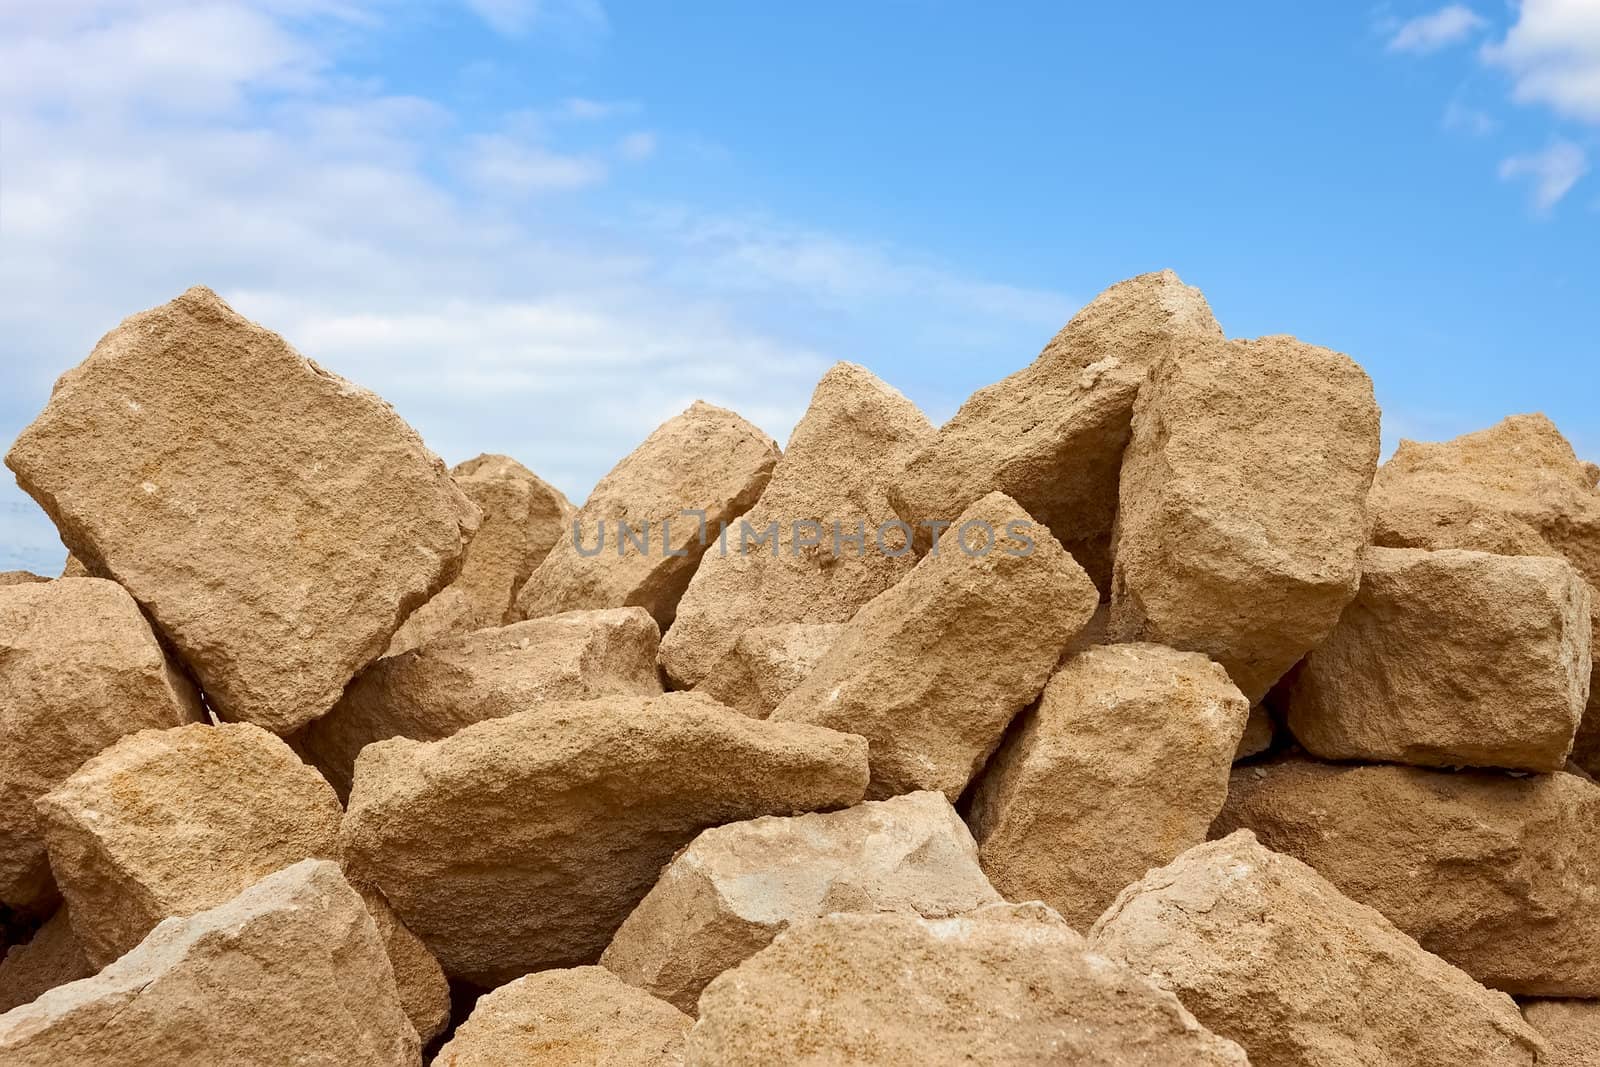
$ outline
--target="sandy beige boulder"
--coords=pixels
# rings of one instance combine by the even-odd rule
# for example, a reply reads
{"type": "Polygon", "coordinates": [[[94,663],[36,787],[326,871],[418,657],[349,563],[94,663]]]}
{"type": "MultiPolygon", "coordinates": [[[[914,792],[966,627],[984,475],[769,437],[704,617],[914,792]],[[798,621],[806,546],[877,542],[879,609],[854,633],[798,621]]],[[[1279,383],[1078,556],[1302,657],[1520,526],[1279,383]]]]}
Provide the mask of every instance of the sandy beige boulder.
{"type": "Polygon", "coordinates": [[[0,571],[0,588],[18,585],[37,584],[48,582],[52,579],[23,570],[12,570],[8,571],[0,571]]]}
{"type": "Polygon", "coordinates": [[[69,552],[65,560],[62,573],[58,577],[92,577],[87,568],[78,558],[69,552]]]}
{"type": "Polygon", "coordinates": [[[1268,751],[1276,741],[1278,729],[1276,721],[1267,706],[1262,703],[1252,706],[1234,758],[1236,762],[1257,756],[1268,751]]]}
{"type": "Polygon", "coordinates": [[[197,912],[225,902],[267,874],[307,858],[336,858],[341,809],[333,790],[280,739],[250,724],[194,725],[165,730],[146,730],[123,738],[93,758],[38,802],[50,860],[86,955],[95,966],[103,966],[132,949],[163,918],[197,912]]]}
{"type": "Polygon", "coordinates": [[[860,800],[868,777],[864,740],[803,724],[752,720],[695,693],[646,698],[617,696],[590,702],[552,702],[533,711],[471,725],[445,740],[428,743],[398,738],[369,745],[360,755],[341,837],[345,860],[355,877],[380,889],[408,927],[424,941],[449,974],[489,988],[535,969],[593,963],[677,850],[709,826],[755,817],[845,807],[860,800]]]}
{"type": "Polygon", "coordinates": [[[865,736],[871,745],[872,781],[867,794],[875,799],[922,789],[939,789],[954,802],[997,745],[1012,718],[1037,697],[1066,646],[1090,622],[1099,594],[1081,568],[1043,527],[1006,496],[994,492],[971,505],[908,576],[859,610],[808,677],[772,712],[771,720],[811,723],[865,736]]]}
{"type": "Polygon", "coordinates": [[[693,1020],[672,1006],[626,984],[601,967],[587,966],[528,974],[482,996],[467,1019],[433,1061],[433,1067],[511,1067],[522,1063],[552,1067],[672,1067],[683,1062],[685,1036],[693,1020]]]}
{"type": "Polygon", "coordinates": [[[453,483],[443,465],[381,398],[318,367],[277,336],[238,315],[207,288],[196,287],[167,304],[129,318],[103,338],[85,362],[60,377],[45,410],[17,439],[6,458],[21,486],[50,514],[69,549],[97,576],[113,578],[129,591],[178,653],[220,716],[286,733],[333,707],[348,680],[382,652],[402,620],[454,578],[478,521],[477,510],[453,483]]]}
{"type": "Polygon", "coordinates": [[[770,437],[732,411],[697,401],[686,411],[661,425],[602,479],[557,542],[518,593],[514,610],[517,618],[532,618],[574,610],[643,606],[665,631],[673,623],[678,603],[707,550],[717,551],[719,528],[735,522],[751,508],[767,485],[781,452],[770,437]]]}
{"type": "Polygon", "coordinates": [[[29,942],[10,947],[0,964],[0,1013],[30,1002],[55,987],[93,975],[96,971],[84,955],[81,944],[72,930],[67,910],[63,907],[41,926],[29,942]]]}
{"type": "Polygon", "coordinates": [[[1110,634],[1118,641],[1147,641],[1204,653],[1222,664],[1253,703],[1328,634],[1357,590],[1360,552],[1368,540],[1365,501],[1379,454],[1379,415],[1369,377],[1345,355],[1282,336],[1189,345],[1157,364],[1139,395],[1122,472],[1110,634]]]}
{"type": "Polygon", "coordinates": [[[1400,762],[1432,766],[1481,766],[1555,772],[1564,766],[1587,701],[1591,671],[1589,585],[1562,559],[1463,551],[1372,548],[1364,552],[1360,590],[1328,638],[1299,666],[1288,689],[1286,722],[1309,752],[1327,759],[1400,762]]]}
{"type": "Polygon", "coordinates": [[[972,836],[943,793],[924,791],[824,814],[762,818],[706,830],[675,858],[612,939],[600,962],[626,981],[694,1015],[701,991],[712,979],[762,949],[791,924],[835,912],[905,911],[936,919],[955,915],[1002,900],[981,870],[972,836]]]}
{"type": "Polygon", "coordinates": [[[347,795],[356,756],[366,744],[392,737],[437,741],[473,723],[532,709],[550,700],[585,700],[611,695],[649,696],[662,692],[656,665],[659,632],[653,619],[641,607],[569,612],[439,640],[411,652],[379,661],[356,679],[334,710],[308,727],[299,739],[302,752],[321,770],[342,796],[347,795]]]}
{"type": "Polygon", "coordinates": [[[438,962],[418,938],[404,924],[377,889],[356,885],[377,930],[392,969],[401,1006],[424,1046],[444,1032],[450,1021],[452,1004],[447,980],[438,962]]]}
{"type": "Polygon", "coordinates": [[[764,718],[817,667],[843,629],[843,623],[791,623],[768,626],[756,626],[745,631],[711,671],[694,689],[752,717],[764,718]]]}
{"type": "Polygon", "coordinates": [[[679,689],[702,685],[718,677],[719,665],[743,633],[752,627],[788,623],[843,623],[872,598],[901,579],[916,564],[902,528],[893,525],[883,532],[885,552],[877,544],[879,528],[897,519],[885,492],[912,449],[933,435],[933,427],[913,403],[858,365],[840,362],[822,378],[757,504],[742,519],[757,533],[776,523],[775,547],[748,545],[741,551],[737,533],[730,531],[730,550],[709,552],[690,583],[662,645],[662,665],[679,689]],[[847,541],[859,530],[866,532],[861,543],[847,541]]]}
{"type": "Polygon", "coordinates": [[[1377,912],[1349,899],[1305,863],[1267,850],[1247,831],[1195,848],[1126,888],[1090,932],[1091,946],[1169,990],[1209,1029],[1244,1046],[1254,1067],[1435,1067],[1450,1064],[1534,1065],[1543,1045],[1506,994],[1493,992],[1420,946],[1377,912]]]}
{"type": "Polygon", "coordinates": [[[422,1063],[418,1038],[400,1006],[388,960],[367,909],[331,862],[305,861],[269,875],[224,904],[196,914],[164,921],[130,952],[93,977],[55,988],[30,1004],[0,1015],[0,1061],[11,1067],[62,1067],[69,1064],[116,1064],[120,1067],[276,1067],[289,1063],[327,1067],[403,1067],[422,1063]]]}
{"type": "Polygon", "coordinates": [[[456,483],[481,512],[483,518],[453,587],[465,593],[473,607],[474,629],[498,626],[519,620],[514,608],[514,599],[531,574],[561,539],[570,537],[570,520],[576,510],[563,494],[514,459],[504,455],[484,454],[459,464],[450,471],[456,483]]]}
{"type": "Polygon", "coordinates": [[[169,662],[134,600],[116,583],[94,579],[67,579],[0,588],[0,905],[47,914],[55,894],[35,803],[88,759],[126,733],[205,719],[194,686],[169,662]]]}
{"type": "Polygon", "coordinates": [[[1340,766],[1285,759],[1234,771],[1227,803],[1212,832],[1216,836],[1241,828],[1251,828],[1266,846],[1305,861],[1356,901],[1372,906],[1422,945],[1490,987],[1518,995],[1600,997],[1600,852],[1600,785],[1570,773],[1518,777],[1486,772],[1449,773],[1399,766],[1340,766]]]}
{"type": "Polygon", "coordinates": [[[442,638],[470,632],[478,628],[471,602],[466,593],[453,584],[439,593],[412,613],[394,634],[384,652],[384,658],[396,656],[442,638]]]}
{"type": "Polygon", "coordinates": [[[1096,646],[1068,658],[992,759],[973,793],[969,817],[985,873],[1008,900],[1044,900],[1077,929],[1087,929],[1126,885],[1203,841],[1225,798],[1230,771],[1250,707],[1221,667],[1203,656],[1152,645],[1096,646]]]}
{"type": "Polygon", "coordinates": [[[1546,1067],[1593,1067],[1600,1052],[1600,1002],[1589,1000],[1536,1000],[1523,1004],[1522,1013],[1527,1022],[1543,1036],[1549,1047],[1549,1056],[1541,1063],[1546,1067]]]}
{"type": "Polygon", "coordinates": [[[1111,536],[1117,507],[1119,473],[1138,389],[1150,368],[1182,341],[1223,339],[1222,331],[1200,291],[1185,285],[1171,270],[1141,275],[1110,287],[1077,314],[1055,337],[1031,365],[979,391],[909,461],[891,494],[900,517],[915,525],[932,520],[951,521],[976,500],[994,490],[1007,494],[1053,532],[1103,590],[1108,588],[1111,569],[1111,536]]]}
{"type": "Polygon", "coordinates": [[[914,1067],[935,1064],[1016,1065],[1073,1064],[1082,1067],[1122,1067],[1136,1064],[1247,1065],[1240,1047],[1205,1030],[1176,999],[1120,965],[1089,951],[1083,939],[1043,905],[993,905],[966,916],[934,920],[906,914],[835,914],[791,927],[766,949],[710,983],[701,999],[699,1019],[689,1033],[687,1063],[691,1067],[763,1067],[778,1063],[914,1067]]]}

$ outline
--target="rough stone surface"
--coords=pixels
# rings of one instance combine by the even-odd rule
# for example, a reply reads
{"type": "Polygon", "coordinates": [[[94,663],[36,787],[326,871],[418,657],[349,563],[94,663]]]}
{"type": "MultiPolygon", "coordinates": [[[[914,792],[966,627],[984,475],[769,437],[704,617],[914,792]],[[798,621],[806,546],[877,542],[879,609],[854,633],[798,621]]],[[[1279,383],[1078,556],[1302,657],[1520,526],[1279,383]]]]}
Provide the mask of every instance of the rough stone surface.
{"type": "Polygon", "coordinates": [[[1229,797],[1212,835],[1250,827],[1268,847],[1309,863],[1347,895],[1373,907],[1430,950],[1492,987],[1517,995],[1600,997],[1600,861],[1600,785],[1567,773],[1522,777],[1483,772],[1448,773],[1400,766],[1336,766],[1295,759],[1239,768],[1232,775],[1229,797]]]}
{"type": "Polygon", "coordinates": [[[1277,727],[1272,715],[1266,706],[1258,704],[1251,707],[1244,730],[1234,757],[1235,761],[1248,759],[1268,751],[1276,741],[1277,727]]]}
{"type": "Polygon", "coordinates": [[[163,918],[194,913],[223,903],[265,875],[306,858],[336,857],[341,808],[331,788],[278,738],[250,724],[192,725],[165,730],[146,730],[123,738],[89,761],[38,802],[51,862],[76,932],[91,963],[100,968],[130,950],[163,918]]]}
{"type": "Polygon", "coordinates": [[[436,743],[394,739],[369,745],[360,755],[341,837],[345,861],[357,878],[379,889],[451,975],[488,988],[535,969],[593,963],[677,850],[708,826],[766,815],[845,807],[861,799],[868,776],[864,740],[801,724],[754,721],[695,693],[613,698],[588,702],[552,702],[536,710],[476,724],[436,743]]]}
{"type": "Polygon", "coordinates": [[[1368,539],[1365,501],[1379,454],[1379,417],[1370,379],[1348,356],[1284,337],[1188,345],[1155,365],[1139,396],[1122,471],[1110,633],[1118,641],[1147,641],[1205,653],[1224,665],[1247,698],[1258,702],[1277,680],[1328,634],[1357,590],[1360,551],[1368,539]]]}
{"type": "Polygon", "coordinates": [[[131,952],[92,977],[53,989],[34,1002],[0,1016],[0,1061],[11,1067],[63,1067],[70,1064],[116,1064],[120,1067],[277,1067],[289,1063],[313,1067],[421,1067],[419,1039],[402,1010],[381,940],[362,902],[332,862],[304,861],[268,876],[224,904],[193,915],[165,920],[131,952]]]}
{"type": "Polygon", "coordinates": [[[80,560],[69,552],[64,563],[63,570],[59,577],[92,577],[88,570],[80,560]]]}
{"type": "Polygon", "coordinates": [[[1088,951],[1083,939],[1044,906],[994,905],[966,916],[933,920],[905,914],[836,914],[793,926],[764,950],[712,982],[700,1000],[700,1017],[689,1033],[687,1063],[692,1067],[759,1067],[779,1063],[921,1067],[930,1064],[1022,1065],[1071,1064],[1083,1067],[1243,1066],[1249,1063],[1240,1047],[1205,1030],[1176,999],[1120,965],[1088,951]]]}
{"type": "Polygon", "coordinates": [[[72,929],[66,909],[61,907],[35,934],[28,943],[11,947],[0,964],[0,1013],[30,1002],[50,989],[94,974],[95,970],[89,963],[72,929]]]}
{"type": "MultiPolygon", "coordinates": [[[[716,677],[719,665],[743,633],[752,627],[785,623],[844,623],[864,604],[905,576],[917,562],[909,550],[893,555],[876,549],[877,530],[897,519],[885,492],[911,450],[934,434],[932,425],[911,402],[858,365],[839,362],[824,375],[759,501],[743,518],[757,532],[777,523],[776,548],[740,548],[736,532],[730,531],[730,551],[709,553],[695,573],[662,644],[662,665],[679,688],[690,688],[716,677]],[[859,549],[843,539],[855,535],[859,526],[866,531],[866,545],[859,549]]],[[[891,549],[905,544],[905,530],[891,525],[883,539],[891,549]]]]}
{"type": "Polygon", "coordinates": [[[438,962],[416,936],[404,925],[378,890],[356,886],[378,932],[391,965],[401,1006],[424,1046],[443,1033],[449,1023],[451,1012],[451,998],[447,980],[438,962]]]}
{"type": "Polygon", "coordinates": [[[978,841],[984,871],[1007,900],[1043,900],[1077,929],[1087,929],[1123,887],[1202,841],[1225,800],[1229,774],[1250,707],[1221,667],[1203,656],[1152,645],[1109,645],[1091,648],[1068,658],[992,759],[973,794],[969,820],[978,841]]]}
{"type": "Polygon", "coordinates": [[[22,486],[51,516],[68,548],[97,576],[113,578],[129,591],[175,648],[219,715],[286,733],[330,709],[351,677],[381,654],[401,620],[454,578],[478,514],[421,440],[379,397],[317,367],[277,336],[238,315],[211,291],[197,286],[167,304],[131,317],[103,338],[85,362],[60,377],[45,410],[18,438],[6,458],[22,486]]]}
{"type": "Polygon", "coordinates": [[[809,676],[772,712],[772,720],[807,722],[865,736],[871,745],[872,780],[868,796],[880,798],[921,789],[939,789],[954,802],[999,742],[1010,720],[1037,697],[1066,646],[1090,621],[1099,599],[1093,584],[1055,539],[1009,498],[995,492],[975,502],[908,576],[859,610],[809,676]]]}
{"type": "Polygon", "coordinates": [[[1489,991],[1466,974],[1423,949],[1374,910],[1350,900],[1309,866],[1263,848],[1248,831],[1197,847],[1125,889],[1090,933],[1091,946],[1173,992],[1207,1028],[1244,1046],[1254,1067],[1437,1067],[1448,1064],[1534,1065],[1543,1045],[1507,995],[1489,991]]]}
{"type": "Polygon", "coordinates": [[[368,743],[392,737],[437,741],[473,723],[533,709],[545,701],[592,699],[610,695],[648,696],[662,692],[656,665],[659,632],[653,619],[640,607],[564,613],[435,641],[415,651],[382,660],[360,675],[331,713],[308,726],[301,739],[302,750],[344,797],[358,752],[368,743]]]}
{"type": "Polygon", "coordinates": [[[1549,1047],[1548,1058],[1540,1062],[1546,1067],[1593,1067],[1600,1055],[1600,1002],[1589,1000],[1537,1000],[1523,1004],[1523,1016],[1545,1039],[1549,1047]]]}
{"type": "Polygon", "coordinates": [[[771,626],[758,626],[744,631],[718,664],[694,689],[748,715],[763,719],[816,668],[843,629],[843,624],[790,623],[771,626]]]}
{"type": "Polygon", "coordinates": [[[474,629],[498,626],[518,620],[513,601],[526,580],[560,540],[570,536],[570,522],[575,510],[564,495],[514,459],[504,455],[486,454],[461,463],[450,471],[458,486],[479,509],[483,520],[468,550],[461,572],[452,587],[464,591],[473,607],[474,629]]]}
{"type": "Polygon", "coordinates": [[[1222,340],[1222,331],[1200,291],[1184,285],[1172,271],[1160,271],[1125,280],[1102,293],[1063,328],[1031,365],[975,393],[939,432],[911,458],[891,494],[900,517],[915,525],[928,520],[952,520],[974,501],[994,490],[1007,494],[1052,531],[1104,591],[1110,586],[1112,525],[1117,510],[1119,473],[1138,391],[1149,369],[1183,340],[1222,340]]]}
{"type": "Polygon", "coordinates": [[[1327,759],[1403,762],[1430,766],[1484,766],[1554,772],[1564,767],[1587,700],[1591,671],[1589,586],[1565,560],[1463,551],[1372,548],[1364,552],[1360,591],[1328,638],[1300,665],[1288,690],[1287,724],[1309,752],[1327,759]]]}
{"type": "Polygon", "coordinates": [[[433,1067],[509,1067],[520,1064],[538,1064],[542,1067],[670,1067],[683,1063],[684,1039],[693,1019],[668,1004],[621,982],[603,967],[587,966],[548,971],[523,976],[481,997],[468,1018],[434,1060],[433,1067]]]}
{"type": "Polygon", "coordinates": [[[55,894],[35,803],[88,759],[126,733],[142,729],[175,726],[205,718],[193,685],[169,662],[133,599],[117,584],[95,579],[67,579],[0,589],[0,904],[23,910],[47,909],[55,894]]]}
{"type": "Polygon", "coordinates": [[[600,962],[622,978],[694,1015],[701,991],[712,979],[760,950],[792,923],[836,912],[905,911],[940,919],[1002,900],[980,868],[972,836],[941,792],[919,792],[830,813],[756,819],[703,831],[671,864],[614,936],[600,962]]]}
{"type": "Polygon", "coordinates": [[[48,583],[51,579],[23,570],[0,571],[0,588],[17,585],[48,583]]]}
{"type": "Polygon", "coordinates": [[[435,596],[412,613],[394,634],[384,652],[384,658],[397,656],[441,638],[470,632],[478,628],[471,603],[465,592],[453,584],[435,596]]]}
{"type": "Polygon", "coordinates": [[[565,532],[518,593],[514,613],[525,619],[573,610],[641,606],[649,611],[664,632],[673,623],[678,603],[722,523],[733,523],[752,507],[766,486],[781,452],[772,438],[733,412],[698,401],[686,411],[663,424],[601,480],[565,532]],[[622,535],[623,526],[647,546],[622,535]],[[704,512],[705,529],[693,512],[704,512]]]}

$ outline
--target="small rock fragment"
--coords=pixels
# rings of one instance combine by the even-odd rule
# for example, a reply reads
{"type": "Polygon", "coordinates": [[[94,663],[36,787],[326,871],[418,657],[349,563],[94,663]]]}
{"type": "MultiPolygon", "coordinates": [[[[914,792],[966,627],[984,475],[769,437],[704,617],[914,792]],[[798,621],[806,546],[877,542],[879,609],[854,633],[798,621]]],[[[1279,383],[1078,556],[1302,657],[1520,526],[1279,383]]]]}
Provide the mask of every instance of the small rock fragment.
{"type": "Polygon", "coordinates": [[[764,718],[815,669],[844,628],[842,624],[791,623],[771,626],[759,626],[746,630],[712,671],[694,689],[754,718],[764,718]]]}
{"type": "Polygon", "coordinates": [[[1525,1020],[1544,1037],[1549,1046],[1549,1057],[1540,1063],[1545,1067],[1593,1067],[1600,1049],[1600,1002],[1589,1000],[1534,1000],[1524,1004],[1522,1010],[1525,1020]]]}
{"type": "Polygon", "coordinates": [[[642,606],[654,617],[663,632],[672,625],[681,596],[723,523],[732,523],[750,509],[766,486],[781,452],[770,437],[734,412],[698,401],[686,411],[663,424],[601,480],[568,528],[519,591],[514,611],[519,618],[534,618],[573,610],[642,606]]]}
{"type": "Polygon", "coordinates": [[[1090,621],[1099,599],[1093,584],[1055,539],[1006,496],[993,492],[970,506],[909,575],[858,611],[810,675],[772,712],[771,720],[806,722],[866,736],[871,746],[872,779],[868,796],[878,799],[920,789],[939,789],[954,802],[997,745],[1012,718],[1037,697],[1066,646],[1090,621]]]}
{"type": "Polygon", "coordinates": [[[470,546],[460,574],[452,587],[465,593],[473,607],[474,629],[494,627],[517,621],[513,599],[531,574],[561,539],[570,535],[570,521],[576,510],[563,494],[517,461],[504,455],[485,454],[459,464],[450,472],[459,487],[483,514],[482,522],[470,546]]]}
{"type": "Polygon", "coordinates": [[[1157,363],[1139,394],[1122,472],[1110,634],[1117,641],[1147,641],[1204,653],[1223,664],[1246,697],[1257,703],[1273,684],[1326,636],[1357,591],[1360,551],[1367,541],[1366,497],[1379,453],[1379,418],[1370,378],[1347,356],[1285,337],[1190,344],[1157,363]]]}
{"type": "Polygon", "coordinates": [[[384,652],[384,658],[397,656],[442,638],[470,632],[478,628],[471,603],[466,593],[453,584],[435,596],[412,613],[394,634],[384,652]]]}
{"type": "Polygon", "coordinates": [[[1436,1067],[1447,1064],[1535,1065],[1543,1044],[1506,994],[1492,992],[1418,945],[1377,912],[1347,898],[1309,866],[1263,848],[1247,830],[1191,850],[1126,888],[1089,934],[1092,947],[1171,991],[1212,1031],[1242,1044],[1255,1067],[1372,1067],[1436,1067]]]}
{"type": "Polygon", "coordinates": [[[416,936],[398,918],[379,891],[356,886],[371,916],[391,965],[401,1006],[424,1046],[444,1032],[450,1020],[451,998],[447,980],[438,962],[416,936]]]}
{"type": "Polygon", "coordinates": [[[408,927],[422,939],[450,975],[489,988],[535,969],[593,963],[678,849],[707,827],[768,814],[788,814],[848,806],[860,800],[868,777],[864,740],[806,725],[752,720],[697,694],[674,693],[652,698],[616,696],[590,702],[550,702],[528,712],[482,722],[432,744],[397,738],[367,746],[359,757],[341,839],[346,864],[360,881],[378,887],[408,927]]]}
{"type": "Polygon", "coordinates": [[[59,577],[92,577],[87,567],[75,556],[69,552],[64,563],[63,571],[59,577]]]}
{"type": "Polygon", "coordinates": [[[1221,667],[1203,656],[1152,645],[1097,646],[1068,658],[992,759],[973,793],[969,822],[978,841],[983,869],[1006,899],[1044,901],[1077,929],[1087,929],[1124,886],[1201,842],[1226,797],[1229,774],[1250,707],[1221,667]]]}
{"type": "Polygon", "coordinates": [[[333,862],[306,860],[269,875],[219,907],[162,922],[135,949],[90,978],[55,988],[31,1003],[0,1016],[0,1061],[11,1067],[60,1067],[71,1064],[116,1064],[120,1067],[276,1067],[289,1063],[355,1067],[421,1067],[420,1041],[400,1006],[390,965],[370,916],[333,862]]]}
{"type": "Polygon", "coordinates": [[[624,983],[600,966],[584,966],[530,973],[484,995],[433,1062],[433,1067],[507,1067],[518,1064],[537,1064],[548,1067],[668,1067],[683,1063],[684,1038],[693,1020],[670,1005],[624,983]]]}
{"type": "Polygon", "coordinates": [[[72,929],[67,911],[63,906],[42,926],[28,943],[11,947],[0,963],[0,1014],[30,1002],[55,987],[93,975],[96,969],[89,964],[72,929]]]}
{"type": "Polygon", "coordinates": [[[980,868],[973,838],[941,792],[918,792],[825,814],[761,818],[706,830],[672,860],[655,885],[617,931],[600,962],[624,980],[694,1015],[701,991],[712,979],[760,950],[792,923],[838,911],[909,911],[932,919],[956,915],[1002,900],[980,868]]]}
{"type": "Polygon", "coordinates": [[[1269,750],[1275,742],[1277,729],[1271,713],[1263,703],[1252,706],[1234,758],[1235,762],[1259,755],[1269,750]]]}

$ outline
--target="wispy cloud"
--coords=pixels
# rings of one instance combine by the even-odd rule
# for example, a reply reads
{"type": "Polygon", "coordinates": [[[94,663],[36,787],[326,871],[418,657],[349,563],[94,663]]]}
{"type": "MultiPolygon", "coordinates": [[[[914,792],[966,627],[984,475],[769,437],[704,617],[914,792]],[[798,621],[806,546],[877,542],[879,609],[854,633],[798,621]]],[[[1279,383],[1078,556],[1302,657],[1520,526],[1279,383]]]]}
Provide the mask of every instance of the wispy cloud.
{"type": "Polygon", "coordinates": [[[604,162],[584,156],[559,154],[542,145],[504,134],[474,136],[467,145],[466,166],[469,176],[476,184],[519,195],[574,191],[599,184],[608,176],[604,162]]]}
{"type": "Polygon", "coordinates": [[[523,36],[537,27],[567,34],[601,32],[608,28],[608,21],[603,7],[598,0],[465,0],[466,6],[498,33],[514,37],[523,36]]]}
{"type": "Polygon", "coordinates": [[[1423,54],[1431,53],[1462,42],[1487,25],[1486,20],[1471,9],[1461,4],[1451,4],[1432,13],[1416,17],[1401,23],[1392,30],[1387,46],[1390,51],[1423,54]]]}
{"type": "Polygon", "coordinates": [[[1520,102],[1546,104],[1568,117],[1591,123],[1600,123],[1600,4],[1590,0],[1522,0],[1516,21],[1503,40],[1483,48],[1484,61],[1507,70],[1514,79],[1514,97],[1520,102]]]}
{"type": "Polygon", "coordinates": [[[1447,107],[1441,122],[1445,129],[1465,133],[1479,138],[1495,133],[1500,127],[1500,122],[1486,112],[1463,104],[1457,100],[1452,100],[1447,107]]]}
{"type": "Polygon", "coordinates": [[[1503,180],[1528,179],[1531,183],[1532,206],[1541,213],[1550,211],[1590,169],[1585,151],[1573,142],[1563,140],[1554,142],[1542,152],[1506,158],[1500,165],[1499,174],[1503,180]]]}
{"type": "Polygon", "coordinates": [[[648,131],[636,131],[626,135],[619,140],[617,150],[621,157],[630,161],[639,161],[647,159],[655,153],[658,142],[656,135],[648,131]]]}

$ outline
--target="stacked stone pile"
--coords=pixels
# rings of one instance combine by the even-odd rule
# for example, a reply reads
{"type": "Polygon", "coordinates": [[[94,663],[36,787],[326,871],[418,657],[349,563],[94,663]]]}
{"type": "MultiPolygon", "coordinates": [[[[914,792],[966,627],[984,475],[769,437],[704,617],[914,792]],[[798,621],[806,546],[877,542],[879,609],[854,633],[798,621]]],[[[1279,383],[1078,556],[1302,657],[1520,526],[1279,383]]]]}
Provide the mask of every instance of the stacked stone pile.
{"type": "Polygon", "coordinates": [[[1229,339],[1199,292],[1164,271],[1115,284],[1072,319],[1027,368],[974,394],[942,428],[861,366],[826,372],[785,449],[736,413],[700,401],[653,432],[576,507],[516,460],[486,455],[448,470],[382,399],[322,369],[202,288],[125,321],[68,373],[5,459],[72,553],[62,578],[0,574],[0,1065],[265,1065],[1237,1065],[1291,1067],[1600,1066],[1600,686],[1591,644],[1600,615],[1600,472],[1537,414],[1439,444],[1406,443],[1382,466],[1373,384],[1350,357],[1285,336],[1229,339]]]}

